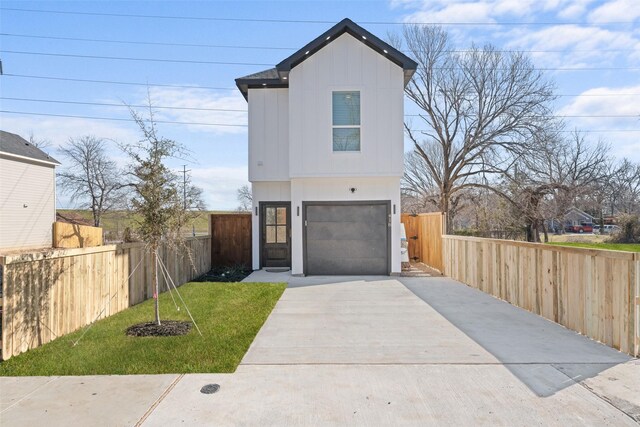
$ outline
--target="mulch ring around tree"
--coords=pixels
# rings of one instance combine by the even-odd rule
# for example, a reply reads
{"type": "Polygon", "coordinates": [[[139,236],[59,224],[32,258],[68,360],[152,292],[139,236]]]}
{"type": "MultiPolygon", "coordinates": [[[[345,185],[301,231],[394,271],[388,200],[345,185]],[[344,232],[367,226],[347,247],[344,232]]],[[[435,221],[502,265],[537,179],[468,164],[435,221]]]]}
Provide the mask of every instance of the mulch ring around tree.
{"type": "Polygon", "coordinates": [[[141,337],[160,336],[176,336],[185,335],[191,330],[191,322],[167,320],[163,320],[159,326],[156,322],[147,322],[134,325],[127,328],[126,333],[129,336],[141,337]]]}

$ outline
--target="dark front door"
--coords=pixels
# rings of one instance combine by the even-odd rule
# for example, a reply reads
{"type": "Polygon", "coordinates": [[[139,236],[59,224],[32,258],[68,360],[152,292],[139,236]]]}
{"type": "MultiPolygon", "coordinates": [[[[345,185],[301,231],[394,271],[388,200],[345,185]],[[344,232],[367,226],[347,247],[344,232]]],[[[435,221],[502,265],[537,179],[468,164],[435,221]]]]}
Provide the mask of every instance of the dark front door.
{"type": "Polygon", "coordinates": [[[260,202],[261,216],[261,267],[291,267],[290,211],[290,203],[278,202],[260,202]]]}

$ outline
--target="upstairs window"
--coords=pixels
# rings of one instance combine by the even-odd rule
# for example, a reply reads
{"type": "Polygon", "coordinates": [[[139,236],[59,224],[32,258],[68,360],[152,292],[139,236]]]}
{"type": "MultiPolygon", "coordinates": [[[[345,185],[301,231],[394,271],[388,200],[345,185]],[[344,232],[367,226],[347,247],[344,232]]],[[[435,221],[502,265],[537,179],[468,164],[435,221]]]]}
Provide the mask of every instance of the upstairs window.
{"type": "Polygon", "coordinates": [[[360,91],[337,91],[332,93],[333,147],[333,152],[347,152],[360,151],[360,91]]]}

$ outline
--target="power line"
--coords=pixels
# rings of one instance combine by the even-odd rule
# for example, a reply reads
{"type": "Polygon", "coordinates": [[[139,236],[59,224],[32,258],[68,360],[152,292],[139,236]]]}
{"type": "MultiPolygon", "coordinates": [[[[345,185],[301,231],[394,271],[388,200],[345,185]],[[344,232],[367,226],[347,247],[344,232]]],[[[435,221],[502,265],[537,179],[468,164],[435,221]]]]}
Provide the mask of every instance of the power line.
{"type": "MultiPolygon", "coordinates": [[[[633,115],[560,115],[538,116],[534,117],[546,117],[550,118],[554,117],[561,118],[629,118],[640,119],[640,113],[633,115]]],[[[422,117],[425,115],[415,114],[406,114],[405,117],[422,117]]]]}
{"type": "MultiPolygon", "coordinates": [[[[58,117],[71,118],[76,118],[97,120],[120,121],[135,122],[135,119],[123,118],[115,118],[103,117],[87,116],[73,115],[59,114],[41,113],[5,110],[0,110],[0,113],[15,114],[58,117]]],[[[199,122],[185,122],[171,121],[155,120],[156,123],[167,124],[192,125],[213,126],[238,127],[249,127],[245,124],[223,124],[199,122]]],[[[604,129],[590,130],[580,130],[580,132],[589,133],[602,133],[625,132],[640,132],[640,129],[604,129]]],[[[414,132],[431,132],[431,130],[423,129],[410,129],[414,132]]],[[[557,132],[575,132],[572,130],[560,130],[557,132]]]]}
{"type": "Polygon", "coordinates": [[[188,43],[166,42],[137,41],[125,40],[116,40],[102,39],[49,36],[25,34],[5,33],[0,33],[0,36],[16,37],[21,38],[31,38],[57,40],[75,41],[104,43],[123,44],[144,45],[167,46],[189,47],[210,48],[248,49],[267,50],[296,50],[296,48],[290,47],[256,46],[224,45],[206,44],[188,43]]]}
{"type": "MultiPolygon", "coordinates": [[[[130,105],[123,103],[109,103],[99,102],[77,101],[60,100],[31,98],[5,97],[0,96],[0,99],[7,100],[25,102],[53,103],[60,104],[85,105],[130,108],[148,108],[148,105],[130,105]]],[[[249,110],[243,109],[209,108],[189,107],[167,106],[161,106],[153,105],[152,108],[157,109],[185,110],[202,111],[235,112],[247,113],[249,110]]],[[[615,115],[561,115],[543,116],[546,117],[571,118],[629,118],[640,119],[640,112],[639,114],[615,115]]],[[[416,114],[405,114],[404,117],[421,117],[424,115],[416,114]]]]}
{"type": "Polygon", "coordinates": [[[1,53],[6,53],[26,55],[62,57],[67,57],[89,59],[123,60],[130,61],[162,62],[177,63],[199,64],[216,65],[230,65],[253,66],[272,66],[272,64],[260,63],[228,62],[194,60],[167,59],[159,58],[146,58],[124,57],[89,55],[69,54],[58,53],[38,52],[4,50],[0,52],[1,53]]]}
{"type": "MultiPolygon", "coordinates": [[[[57,77],[51,76],[42,76],[6,73],[5,73],[1,77],[12,77],[32,79],[39,79],[88,83],[127,85],[150,87],[165,87],[174,88],[197,89],[220,90],[238,91],[237,87],[219,87],[188,85],[183,85],[156,83],[126,82],[122,81],[102,80],[57,77]]],[[[558,97],[599,97],[640,96],[640,93],[628,93],[586,94],[554,94],[558,97]]]]}
{"type": "MultiPolygon", "coordinates": [[[[240,49],[269,50],[297,50],[297,48],[291,47],[259,46],[233,45],[202,44],[194,43],[161,42],[145,41],[101,39],[53,36],[9,33],[0,33],[0,36],[54,40],[76,41],[98,43],[124,44],[139,45],[166,46],[209,48],[240,49]]],[[[596,48],[592,49],[555,49],[547,50],[539,49],[531,50],[505,49],[497,50],[494,52],[507,53],[567,53],[590,52],[627,52],[640,51],[638,48],[613,48],[599,49],[596,48]]],[[[474,51],[470,49],[454,49],[442,51],[450,53],[467,53],[474,51]]],[[[413,51],[404,49],[402,52],[410,53],[413,51]]]]}
{"type": "MultiPolygon", "coordinates": [[[[628,132],[632,133],[636,132],[640,132],[640,129],[588,129],[584,130],[582,129],[578,129],[578,132],[583,133],[623,133],[628,132]]],[[[433,130],[421,129],[409,129],[413,132],[433,132],[433,130]]],[[[574,133],[576,130],[557,130],[554,132],[570,133],[574,133]]]]}
{"type": "MultiPolygon", "coordinates": [[[[3,50],[0,53],[6,53],[26,55],[61,57],[67,57],[87,59],[123,60],[130,61],[176,63],[219,65],[261,66],[273,66],[273,64],[263,63],[225,62],[213,61],[191,60],[170,59],[160,58],[146,58],[124,57],[71,54],[21,51],[3,50]]],[[[640,67],[543,67],[534,69],[540,71],[566,71],[570,72],[577,71],[620,71],[624,70],[635,71],[640,70],[640,67]]],[[[433,69],[442,70],[446,70],[461,69],[457,67],[433,67],[433,69]]],[[[507,68],[494,68],[494,70],[505,71],[511,71],[507,68]]]]}
{"type": "MultiPolygon", "coordinates": [[[[71,115],[61,114],[41,113],[5,110],[0,110],[0,113],[15,114],[56,117],[90,119],[95,120],[120,121],[135,122],[135,119],[125,118],[117,118],[101,117],[89,116],[71,115]]],[[[199,122],[184,122],[172,121],[154,120],[155,123],[168,124],[191,125],[212,126],[235,127],[246,127],[249,125],[239,124],[223,124],[199,122]]]]}
{"type": "Polygon", "coordinates": [[[48,76],[25,75],[21,74],[4,73],[2,77],[13,77],[33,79],[39,79],[76,82],[89,83],[125,85],[152,87],[167,87],[171,88],[194,89],[225,90],[236,91],[238,88],[219,87],[188,85],[165,84],[161,83],[151,83],[129,82],[121,81],[103,80],[68,78],[48,76]]]}
{"type": "MultiPolygon", "coordinates": [[[[125,104],[93,102],[79,101],[54,100],[50,99],[21,98],[13,97],[0,97],[0,99],[16,101],[49,103],[81,105],[104,106],[112,107],[139,108],[148,108],[148,105],[131,105],[125,104]]],[[[247,110],[235,109],[213,108],[182,107],[172,106],[160,106],[152,105],[152,109],[163,109],[184,110],[207,111],[232,112],[242,112],[246,114],[247,110]]]]}
{"type": "MultiPolygon", "coordinates": [[[[38,9],[0,7],[0,10],[31,13],[60,14],[90,16],[122,17],[131,18],[162,19],[202,21],[237,22],[276,23],[280,24],[284,23],[305,24],[335,24],[335,21],[321,20],[295,20],[279,19],[257,18],[230,18],[195,16],[157,15],[94,12],[68,11],[38,9]]],[[[576,25],[591,26],[622,25],[633,24],[633,21],[572,22],[456,22],[452,21],[446,22],[404,22],[382,21],[358,21],[363,25],[432,25],[455,26],[559,26],[576,25]]]]}

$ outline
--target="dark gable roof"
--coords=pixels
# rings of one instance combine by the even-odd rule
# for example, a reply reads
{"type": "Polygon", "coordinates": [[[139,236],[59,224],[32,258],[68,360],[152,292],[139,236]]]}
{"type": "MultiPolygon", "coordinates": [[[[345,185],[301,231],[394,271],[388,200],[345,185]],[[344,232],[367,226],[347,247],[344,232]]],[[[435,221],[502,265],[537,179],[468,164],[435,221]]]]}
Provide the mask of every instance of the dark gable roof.
{"type": "Polygon", "coordinates": [[[409,81],[416,70],[418,63],[347,18],[345,18],[324,33],[278,64],[274,68],[236,79],[236,83],[246,100],[248,96],[248,88],[277,87],[288,87],[288,77],[290,70],[308,58],[341,35],[345,33],[349,34],[399,66],[403,68],[405,86],[409,81]]]}
{"type": "Polygon", "coordinates": [[[275,88],[279,87],[284,88],[288,87],[288,83],[286,79],[282,81],[279,76],[276,68],[272,68],[267,70],[262,71],[239,78],[235,80],[237,86],[240,90],[245,98],[248,99],[248,88],[260,88],[264,87],[275,88]]]}
{"type": "Polygon", "coordinates": [[[0,152],[10,154],[59,165],[60,163],[56,160],[48,155],[43,151],[36,147],[20,136],[15,134],[0,130],[0,152]]]}

